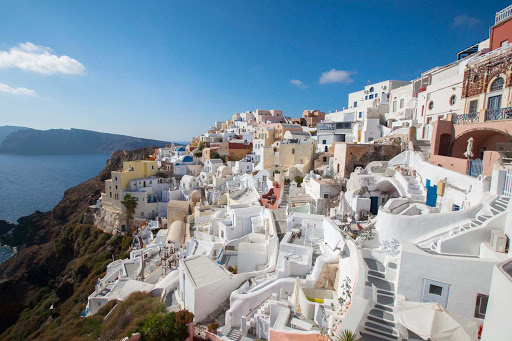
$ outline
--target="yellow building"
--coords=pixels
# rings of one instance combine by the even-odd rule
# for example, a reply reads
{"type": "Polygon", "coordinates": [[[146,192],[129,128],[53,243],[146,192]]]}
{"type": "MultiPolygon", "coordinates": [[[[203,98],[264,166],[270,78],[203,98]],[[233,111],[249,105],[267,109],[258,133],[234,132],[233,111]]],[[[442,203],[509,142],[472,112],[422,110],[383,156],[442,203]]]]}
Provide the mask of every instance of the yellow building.
{"type": "Polygon", "coordinates": [[[314,157],[315,145],[312,140],[308,143],[281,143],[279,147],[279,164],[282,168],[289,169],[294,168],[298,171],[292,171],[296,174],[289,174],[290,179],[296,176],[300,176],[302,177],[306,174],[311,170],[314,157]]]}
{"type": "Polygon", "coordinates": [[[158,165],[157,161],[142,160],[132,161],[123,162],[123,171],[111,171],[111,179],[105,181],[105,192],[102,198],[102,205],[111,203],[110,204],[114,207],[121,210],[122,206],[121,202],[124,198],[122,196],[122,191],[126,189],[131,180],[150,177],[156,175],[158,171],[158,165]]]}
{"type": "Polygon", "coordinates": [[[254,133],[253,134],[253,140],[258,140],[258,142],[267,147],[272,145],[275,141],[275,138],[274,129],[269,127],[258,127],[254,133]]]}

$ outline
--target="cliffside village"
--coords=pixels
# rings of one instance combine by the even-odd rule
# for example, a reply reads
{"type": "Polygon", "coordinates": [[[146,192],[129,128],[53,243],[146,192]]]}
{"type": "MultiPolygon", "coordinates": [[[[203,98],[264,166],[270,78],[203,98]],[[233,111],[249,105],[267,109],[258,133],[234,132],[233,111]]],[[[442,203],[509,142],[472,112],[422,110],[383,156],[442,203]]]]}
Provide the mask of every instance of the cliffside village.
{"type": "Polygon", "coordinates": [[[389,80],[361,85],[361,90],[348,94],[348,107],[327,113],[310,109],[289,118],[280,110],[258,110],[236,113],[226,121],[216,122],[203,134],[184,146],[159,147],[147,160],[127,162],[105,182],[105,191],[93,208],[96,226],[107,232],[134,235],[130,257],[113,261],[89,298],[82,316],[93,315],[110,300],[122,300],[135,291],[150,292],[166,303],[169,311],[187,309],[195,315],[194,328],[202,330],[202,338],[212,340],[307,340],[330,339],[349,329],[365,340],[438,340],[434,335],[449,335],[442,340],[510,340],[512,329],[508,307],[512,306],[512,202],[512,5],[497,13],[489,38],[459,52],[448,64],[429,69],[411,81],[389,80]],[[442,317],[443,323],[432,321],[434,315],[442,317]],[[137,203],[127,210],[126,200],[137,203]],[[200,328],[215,322],[215,328],[200,328]]]}

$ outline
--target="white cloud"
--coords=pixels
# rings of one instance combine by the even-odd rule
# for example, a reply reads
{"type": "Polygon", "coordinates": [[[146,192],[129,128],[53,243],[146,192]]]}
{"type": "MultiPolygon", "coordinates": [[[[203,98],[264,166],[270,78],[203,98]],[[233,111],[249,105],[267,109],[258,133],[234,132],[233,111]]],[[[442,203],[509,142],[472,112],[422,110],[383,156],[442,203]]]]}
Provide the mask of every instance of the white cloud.
{"type": "Polygon", "coordinates": [[[74,59],[68,56],[58,56],[51,53],[52,51],[49,47],[39,46],[29,42],[25,43],[21,43],[16,46],[11,48],[7,51],[0,51],[0,68],[17,68],[38,73],[50,75],[58,73],[67,74],[83,74],[85,69],[81,63],[74,59]]]}
{"type": "Polygon", "coordinates": [[[469,16],[470,15],[463,14],[461,15],[455,16],[452,23],[453,27],[460,27],[464,26],[466,27],[470,27],[476,24],[480,21],[478,18],[469,16]]]}
{"type": "Polygon", "coordinates": [[[0,83],[0,92],[5,93],[16,95],[38,97],[37,91],[29,89],[20,87],[18,88],[13,88],[6,84],[0,83]]]}
{"type": "Polygon", "coordinates": [[[353,82],[353,80],[350,76],[354,73],[353,72],[340,70],[336,70],[334,68],[330,70],[323,73],[322,74],[319,79],[319,83],[321,84],[338,83],[348,84],[353,82]]]}
{"type": "Polygon", "coordinates": [[[292,79],[291,81],[290,79],[290,84],[299,88],[304,89],[308,87],[308,86],[301,81],[296,79],[292,79]]]}

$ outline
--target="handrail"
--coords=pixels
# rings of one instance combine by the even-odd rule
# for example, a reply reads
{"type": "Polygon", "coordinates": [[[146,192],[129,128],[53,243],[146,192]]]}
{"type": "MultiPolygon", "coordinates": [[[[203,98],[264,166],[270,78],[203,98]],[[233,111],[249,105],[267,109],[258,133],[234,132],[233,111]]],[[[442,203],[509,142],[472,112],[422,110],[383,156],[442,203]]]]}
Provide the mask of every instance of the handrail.
{"type": "Polygon", "coordinates": [[[246,318],[253,313],[269,299],[271,298],[273,294],[272,294],[267,297],[260,303],[247,314],[245,316],[246,318]]]}

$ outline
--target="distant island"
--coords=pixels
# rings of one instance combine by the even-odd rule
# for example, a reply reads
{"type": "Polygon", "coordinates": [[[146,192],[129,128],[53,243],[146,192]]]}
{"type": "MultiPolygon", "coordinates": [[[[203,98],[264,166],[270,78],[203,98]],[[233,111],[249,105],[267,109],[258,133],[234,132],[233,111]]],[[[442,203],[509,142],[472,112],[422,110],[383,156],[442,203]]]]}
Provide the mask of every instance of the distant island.
{"type": "Polygon", "coordinates": [[[131,150],[150,146],[163,147],[171,142],[106,133],[79,129],[61,129],[39,130],[24,127],[2,126],[0,129],[0,153],[6,154],[29,155],[58,155],[81,154],[109,154],[116,151],[125,150],[131,150]]]}

